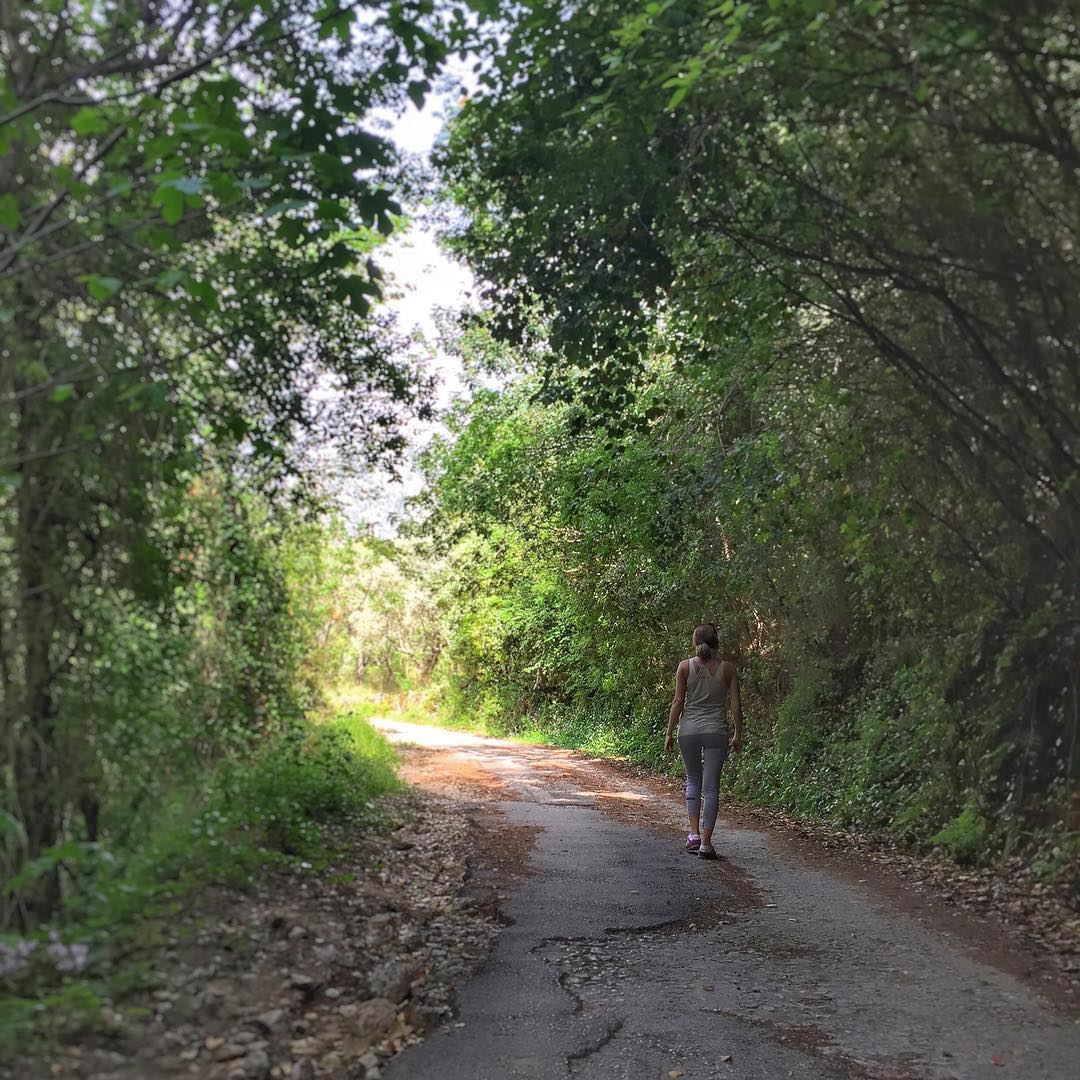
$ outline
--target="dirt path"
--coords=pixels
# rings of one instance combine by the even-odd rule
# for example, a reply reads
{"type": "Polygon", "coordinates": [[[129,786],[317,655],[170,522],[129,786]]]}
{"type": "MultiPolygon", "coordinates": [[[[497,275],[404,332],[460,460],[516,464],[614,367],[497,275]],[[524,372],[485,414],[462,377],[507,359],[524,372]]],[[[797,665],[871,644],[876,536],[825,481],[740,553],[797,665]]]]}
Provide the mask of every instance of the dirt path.
{"type": "Polygon", "coordinates": [[[459,993],[454,1021],[392,1060],[382,1074],[388,1080],[466,1080],[573,1077],[612,1080],[815,1077],[1075,1079],[1080,1076],[1080,1025],[1060,983],[1043,979],[1031,959],[1008,950],[990,926],[911,892],[886,873],[726,817],[716,835],[725,859],[711,864],[682,853],[682,810],[677,787],[574,755],[386,720],[379,725],[389,737],[405,745],[405,778],[422,789],[465,797],[500,826],[491,830],[503,914],[509,921],[487,962],[459,993]]]}

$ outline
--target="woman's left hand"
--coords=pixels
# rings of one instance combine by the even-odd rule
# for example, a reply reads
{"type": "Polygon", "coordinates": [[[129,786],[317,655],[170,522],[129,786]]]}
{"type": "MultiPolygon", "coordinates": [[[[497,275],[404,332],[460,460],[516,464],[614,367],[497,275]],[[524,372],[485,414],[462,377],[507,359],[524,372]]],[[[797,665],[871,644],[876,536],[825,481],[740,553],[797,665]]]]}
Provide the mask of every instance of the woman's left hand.
{"type": "Polygon", "coordinates": [[[665,752],[671,752],[673,749],[673,737],[671,733],[668,733],[665,738],[664,747],[665,752]]]}

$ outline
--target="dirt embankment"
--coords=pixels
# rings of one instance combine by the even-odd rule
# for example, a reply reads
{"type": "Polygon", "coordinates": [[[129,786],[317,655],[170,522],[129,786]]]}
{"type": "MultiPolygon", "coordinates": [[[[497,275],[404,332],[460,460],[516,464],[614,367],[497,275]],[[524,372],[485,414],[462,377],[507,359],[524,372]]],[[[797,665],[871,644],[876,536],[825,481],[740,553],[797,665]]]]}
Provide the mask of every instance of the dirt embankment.
{"type": "Polygon", "coordinates": [[[448,777],[448,782],[424,784],[422,756],[406,750],[406,779],[421,781],[421,790],[385,801],[387,829],[334,837],[343,852],[329,867],[268,874],[250,891],[206,890],[154,934],[159,938],[128,966],[146,966],[145,986],[106,1009],[100,1023],[78,1042],[0,1071],[7,1080],[54,1077],[102,1080],[197,1077],[201,1080],[313,1080],[318,1077],[375,1080],[385,1060],[435,1026],[452,1022],[452,995],[488,952],[502,922],[498,913],[500,890],[520,872],[531,837],[505,825],[489,804],[496,792],[484,775],[448,777]]]}

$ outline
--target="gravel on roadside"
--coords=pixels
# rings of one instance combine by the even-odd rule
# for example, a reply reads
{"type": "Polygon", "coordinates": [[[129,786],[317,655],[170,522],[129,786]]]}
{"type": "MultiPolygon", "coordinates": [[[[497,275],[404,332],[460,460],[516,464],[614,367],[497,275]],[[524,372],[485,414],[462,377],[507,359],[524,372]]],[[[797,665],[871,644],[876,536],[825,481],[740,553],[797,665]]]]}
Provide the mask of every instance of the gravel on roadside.
{"type": "Polygon", "coordinates": [[[354,836],[339,827],[331,840],[341,854],[326,868],[299,866],[262,875],[249,891],[212,889],[190,898],[190,906],[161,929],[163,938],[146,957],[153,967],[143,989],[105,1008],[100,1025],[79,1040],[1,1075],[15,1080],[56,1077],[102,1080],[197,1077],[201,1080],[376,1080],[386,1059],[433,1028],[452,1022],[453,992],[486,957],[499,930],[497,858],[501,826],[498,814],[470,799],[411,792],[382,801],[387,828],[354,836]]]}

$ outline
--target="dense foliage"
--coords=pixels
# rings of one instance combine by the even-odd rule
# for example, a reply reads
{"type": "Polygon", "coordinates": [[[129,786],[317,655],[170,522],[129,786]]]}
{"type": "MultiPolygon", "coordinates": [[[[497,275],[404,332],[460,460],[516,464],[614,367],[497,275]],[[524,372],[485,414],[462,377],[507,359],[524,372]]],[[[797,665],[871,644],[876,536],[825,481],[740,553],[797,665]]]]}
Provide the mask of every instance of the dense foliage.
{"type": "Polygon", "coordinates": [[[655,754],[673,667],[695,620],[716,620],[750,687],[747,751],[735,769],[735,787],[753,797],[945,845],[960,857],[988,857],[1038,839],[1058,864],[1076,850],[1078,739],[1078,420],[1076,171],[1080,156],[1080,29],[1073,3],[944,4],[883,0],[630,4],[616,1],[571,8],[527,2],[492,39],[481,86],[457,116],[442,165],[449,190],[466,213],[455,242],[485,280],[492,333],[518,352],[502,391],[481,391],[454,421],[457,441],[431,456],[433,532],[455,551],[446,668],[465,705],[503,718],[538,717],[548,729],[655,754]]]}
{"type": "Polygon", "coordinates": [[[69,668],[61,684],[57,752],[82,815],[61,839],[4,881],[15,908],[51,873],[60,876],[62,904],[45,929],[0,937],[0,1062],[21,1055],[47,1038],[72,1037],[101,1027],[102,1006],[140,988],[156,966],[161,926],[192,892],[209,884],[243,886],[263,867],[289,860],[315,873],[343,837],[378,825],[377,797],[398,788],[393,751],[354,708],[322,708],[325,687],[354,674],[362,641],[348,629],[358,581],[384,561],[377,543],[347,536],[333,524],[294,520],[250,496],[223,511],[218,493],[203,485],[188,497],[197,505],[184,558],[195,560],[186,577],[176,580],[168,618],[155,617],[123,594],[102,596],[88,609],[95,620],[85,651],[69,668]]]}
{"type": "Polygon", "coordinates": [[[0,4],[0,409],[0,878],[6,881],[0,924],[32,927],[55,913],[77,884],[67,862],[72,842],[126,850],[161,800],[239,748],[279,737],[310,705],[311,610],[289,582],[290,538],[323,500],[311,452],[330,441],[360,465],[401,450],[401,416],[427,409],[425,384],[372,304],[380,292],[375,250],[401,213],[395,191],[408,189],[408,172],[370,121],[371,110],[421,100],[464,24],[456,7],[434,11],[428,0],[361,3],[284,0],[43,2],[0,4]]]}

